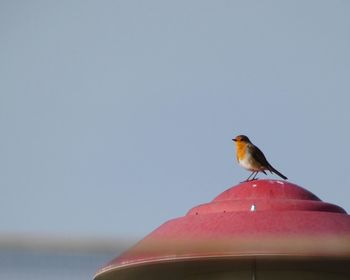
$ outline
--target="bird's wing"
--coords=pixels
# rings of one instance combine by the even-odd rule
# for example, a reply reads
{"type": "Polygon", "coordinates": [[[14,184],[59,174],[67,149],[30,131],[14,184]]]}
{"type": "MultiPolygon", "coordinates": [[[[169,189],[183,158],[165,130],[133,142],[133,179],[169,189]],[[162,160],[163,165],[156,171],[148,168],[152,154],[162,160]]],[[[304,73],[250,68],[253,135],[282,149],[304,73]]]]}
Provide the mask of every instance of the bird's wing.
{"type": "MultiPolygon", "coordinates": [[[[286,180],[288,178],[274,168],[272,166],[267,160],[263,153],[260,149],[255,146],[255,149],[252,149],[252,155],[262,166],[265,170],[269,170],[271,173],[275,173],[276,174],[282,178],[286,180]]],[[[263,172],[266,174],[264,171],[263,172]]]]}
{"type": "Polygon", "coordinates": [[[252,154],[253,158],[257,160],[264,168],[265,166],[265,170],[266,168],[267,170],[270,165],[267,160],[263,153],[259,148],[255,146],[255,149],[252,149],[252,154]]]}

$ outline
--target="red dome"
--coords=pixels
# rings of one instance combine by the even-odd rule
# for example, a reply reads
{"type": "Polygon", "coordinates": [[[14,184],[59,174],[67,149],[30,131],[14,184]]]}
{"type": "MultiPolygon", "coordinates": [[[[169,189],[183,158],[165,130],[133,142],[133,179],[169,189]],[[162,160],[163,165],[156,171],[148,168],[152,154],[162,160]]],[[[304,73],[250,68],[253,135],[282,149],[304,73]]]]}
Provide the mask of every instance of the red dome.
{"type": "Polygon", "coordinates": [[[350,218],[342,208],[322,201],[312,193],[298,186],[287,181],[269,180],[255,180],[234,186],[220,194],[211,202],[194,207],[185,216],[168,221],[152,232],[132,248],[101,269],[98,275],[106,271],[148,264],[153,264],[172,261],[223,258],[251,256],[275,256],[279,255],[290,256],[350,256],[350,218]]]}
{"type": "Polygon", "coordinates": [[[243,183],[237,186],[232,187],[217,196],[212,202],[197,206],[190,210],[187,215],[221,212],[256,211],[289,211],[320,211],[346,213],[343,209],[335,205],[323,202],[313,194],[305,189],[296,185],[286,181],[268,180],[257,180],[243,183]]]}

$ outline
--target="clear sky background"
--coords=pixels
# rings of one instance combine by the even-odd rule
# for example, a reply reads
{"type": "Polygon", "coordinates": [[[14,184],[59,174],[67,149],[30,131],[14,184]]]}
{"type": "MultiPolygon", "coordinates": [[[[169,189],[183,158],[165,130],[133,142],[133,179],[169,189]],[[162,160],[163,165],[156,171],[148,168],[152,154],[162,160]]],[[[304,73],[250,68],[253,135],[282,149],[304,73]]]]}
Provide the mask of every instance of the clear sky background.
{"type": "Polygon", "coordinates": [[[262,149],[270,162],[293,182],[307,188],[323,200],[337,204],[350,212],[349,144],[350,140],[350,1],[233,1],[229,0],[203,1],[78,1],[2,1],[0,5],[0,234],[39,234],[65,236],[130,237],[141,238],[167,220],[184,215],[192,206],[210,201],[218,194],[247,177],[250,173],[237,166],[232,138],[238,134],[245,134],[262,149]]]}

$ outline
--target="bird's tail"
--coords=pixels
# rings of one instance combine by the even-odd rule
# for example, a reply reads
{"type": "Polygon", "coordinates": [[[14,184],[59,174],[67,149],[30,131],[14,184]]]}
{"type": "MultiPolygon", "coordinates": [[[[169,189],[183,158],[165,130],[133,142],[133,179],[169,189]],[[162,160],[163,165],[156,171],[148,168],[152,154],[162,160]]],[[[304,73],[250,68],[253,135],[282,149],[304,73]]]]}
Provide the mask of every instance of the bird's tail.
{"type": "Polygon", "coordinates": [[[288,178],[277,170],[270,165],[269,166],[269,171],[273,172],[274,173],[279,176],[285,180],[289,179],[288,178]]]}

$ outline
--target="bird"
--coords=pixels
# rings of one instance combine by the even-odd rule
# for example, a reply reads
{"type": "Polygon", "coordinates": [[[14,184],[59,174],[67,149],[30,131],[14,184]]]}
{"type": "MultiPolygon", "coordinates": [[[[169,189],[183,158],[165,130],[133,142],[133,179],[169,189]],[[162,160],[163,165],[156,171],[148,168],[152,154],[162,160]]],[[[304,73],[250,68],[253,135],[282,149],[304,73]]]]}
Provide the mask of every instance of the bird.
{"type": "Polygon", "coordinates": [[[247,136],[243,135],[238,135],[231,141],[234,141],[236,145],[236,154],[239,165],[248,170],[252,172],[248,178],[244,182],[255,180],[258,173],[263,172],[266,176],[267,174],[265,170],[271,171],[269,172],[274,173],[285,180],[289,179],[284,175],[275,169],[267,160],[265,156],[262,151],[251,142],[247,136]]]}

